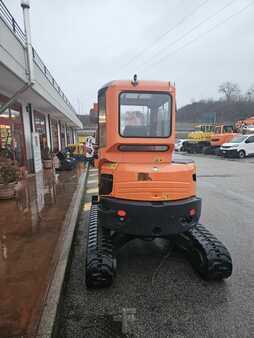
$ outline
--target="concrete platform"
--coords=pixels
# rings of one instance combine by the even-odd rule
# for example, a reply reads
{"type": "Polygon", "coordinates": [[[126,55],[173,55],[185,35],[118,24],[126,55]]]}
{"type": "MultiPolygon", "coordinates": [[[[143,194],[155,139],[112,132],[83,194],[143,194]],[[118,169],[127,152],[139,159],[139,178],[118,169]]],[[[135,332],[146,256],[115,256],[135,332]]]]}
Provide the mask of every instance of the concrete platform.
{"type": "MultiPolygon", "coordinates": [[[[48,296],[51,291],[51,282],[55,280],[55,274],[63,249],[67,260],[72,237],[83,192],[86,174],[85,168],[79,166],[76,170],[55,175],[50,171],[46,171],[42,174],[31,177],[19,184],[16,200],[0,201],[0,295],[0,337],[32,337],[37,335],[38,329],[43,330],[41,320],[45,313],[44,308],[49,300],[48,296]]],[[[61,268],[63,269],[64,261],[62,260],[61,268]]],[[[61,286],[60,279],[57,287],[61,286]]]]}

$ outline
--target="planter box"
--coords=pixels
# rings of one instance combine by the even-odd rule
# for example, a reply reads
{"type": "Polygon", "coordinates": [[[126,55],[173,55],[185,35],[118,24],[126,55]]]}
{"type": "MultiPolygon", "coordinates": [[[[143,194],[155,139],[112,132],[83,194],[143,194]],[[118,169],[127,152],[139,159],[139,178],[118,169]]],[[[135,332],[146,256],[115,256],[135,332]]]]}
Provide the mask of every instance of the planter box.
{"type": "Polygon", "coordinates": [[[15,197],[16,193],[16,187],[17,183],[15,182],[11,182],[13,183],[4,184],[0,184],[0,200],[6,199],[10,199],[15,197]]]}

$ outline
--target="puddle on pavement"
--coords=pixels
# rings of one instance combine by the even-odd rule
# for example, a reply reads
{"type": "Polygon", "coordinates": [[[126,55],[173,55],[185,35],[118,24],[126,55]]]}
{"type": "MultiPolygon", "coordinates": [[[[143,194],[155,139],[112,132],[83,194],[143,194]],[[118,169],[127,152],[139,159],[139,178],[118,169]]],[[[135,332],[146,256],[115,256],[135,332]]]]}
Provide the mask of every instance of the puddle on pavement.
{"type": "Polygon", "coordinates": [[[18,184],[16,198],[12,200],[0,200],[0,207],[0,324],[0,337],[21,336],[32,331],[38,320],[39,310],[44,298],[44,293],[47,287],[52,267],[52,260],[65,217],[67,211],[78,183],[79,177],[84,168],[79,168],[75,171],[54,174],[50,169],[26,179],[18,184]]]}

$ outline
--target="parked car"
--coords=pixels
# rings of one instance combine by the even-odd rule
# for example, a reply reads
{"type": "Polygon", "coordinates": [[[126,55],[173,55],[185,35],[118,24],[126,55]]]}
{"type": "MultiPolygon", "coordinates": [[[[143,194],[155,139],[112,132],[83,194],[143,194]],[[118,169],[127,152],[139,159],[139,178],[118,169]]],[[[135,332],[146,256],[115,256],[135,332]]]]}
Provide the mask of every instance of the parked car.
{"type": "Polygon", "coordinates": [[[254,133],[254,125],[247,125],[242,128],[242,133],[245,134],[250,134],[254,133]]]}
{"type": "Polygon", "coordinates": [[[187,140],[183,139],[177,139],[175,145],[175,151],[181,152],[179,151],[184,151],[184,142],[187,140]]]}
{"type": "Polygon", "coordinates": [[[243,158],[247,156],[254,155],[254,134],[251,134],[247,135],[242,135],[234,137],[230,142],[231,143],[224,143],[220,148],[221,153],[223,156],[234,157],[243,158]]]}

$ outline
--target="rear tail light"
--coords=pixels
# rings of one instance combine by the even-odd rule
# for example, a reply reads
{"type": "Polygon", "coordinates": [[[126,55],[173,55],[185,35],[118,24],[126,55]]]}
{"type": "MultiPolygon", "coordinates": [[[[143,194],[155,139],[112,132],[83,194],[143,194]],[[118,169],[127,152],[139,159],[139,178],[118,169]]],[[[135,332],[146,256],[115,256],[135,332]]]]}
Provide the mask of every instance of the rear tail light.
{"type": "Polygon", "coordinates": [[[119,218],[120,221],[123,222],[125,221],[127,216],[127,212],[124,210],[117,210],[117,212],[116,213],[119,218]]]}
{"type": "Polygon", "coordinates": [[[118,210],[117,213],[118,216],[121,217],[126,217],[127,214],[125,210],[118,210]]]}

